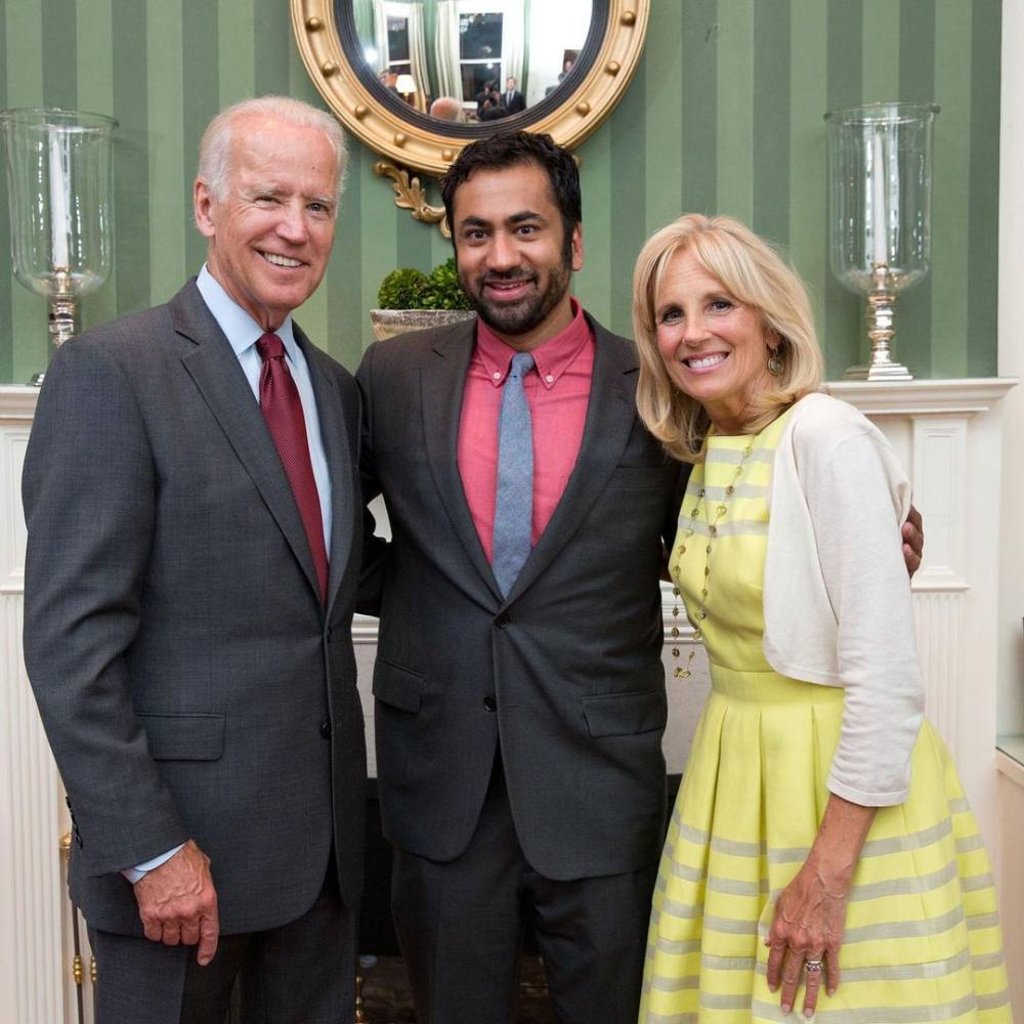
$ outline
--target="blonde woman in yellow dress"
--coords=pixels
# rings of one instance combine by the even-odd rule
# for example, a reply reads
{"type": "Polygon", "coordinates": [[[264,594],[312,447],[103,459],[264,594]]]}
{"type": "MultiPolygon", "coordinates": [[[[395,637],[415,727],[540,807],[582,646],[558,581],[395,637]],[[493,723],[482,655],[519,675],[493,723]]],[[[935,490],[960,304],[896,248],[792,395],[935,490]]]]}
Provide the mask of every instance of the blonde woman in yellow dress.
{"type": "MultiPolygon", "coordinates": [[[[674,457],[694,464],[669,565],[691,621],[707,650],[712,682],[670,825],[653,904],[640,1019],[643,1023],[779,1021],[793,1011],[827,1024],[903,1024],[920,1021],[1008,1022],[1010,1014],[995,896],[986,852],[949,755],[923,715],[923,688],[915,646],[912,600],[897,530],[910,505],[909,483],[883,435],[855,409],[821,393],[822,362],[804,286],[771,248],[735,220],[688,215],[653,236],[640,254],[634,277],[634,326],[642,362],[637,397],[641,418],[674,457]]],[[[686,678],[689,664],[682,658],[676,675],[686,678]]]]}

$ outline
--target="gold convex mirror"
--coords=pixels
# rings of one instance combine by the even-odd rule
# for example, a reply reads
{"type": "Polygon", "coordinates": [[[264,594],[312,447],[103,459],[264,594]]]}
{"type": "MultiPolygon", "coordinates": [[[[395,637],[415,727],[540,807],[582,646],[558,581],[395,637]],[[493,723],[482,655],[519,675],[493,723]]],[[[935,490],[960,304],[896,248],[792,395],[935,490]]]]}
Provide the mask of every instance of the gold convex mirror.
{"type": "MultiPolygon", "coordinates": [[[[642,53],[650,0],[389,0],[291,0],[293,28],[304,63],[317,89],[350,132],[390,162],[434,176],[442,175],[465,144],[501,127],[550,133],[562,146],[575,147],[603,122],[628,86],[642,53]]],[[[403,175],[398,168],[378,164],[378,171],[397,182],[403,175]]]]}

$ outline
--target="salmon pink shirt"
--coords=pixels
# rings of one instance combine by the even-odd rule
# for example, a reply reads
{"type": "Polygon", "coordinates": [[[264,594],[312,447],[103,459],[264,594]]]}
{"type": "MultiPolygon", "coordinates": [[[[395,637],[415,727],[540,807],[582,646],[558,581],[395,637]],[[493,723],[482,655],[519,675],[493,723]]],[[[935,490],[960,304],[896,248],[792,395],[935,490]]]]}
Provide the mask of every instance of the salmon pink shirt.
{"type": "MultiPolygon", "coordinates": [[[[579,453],[588,406],[594,359],[594,335],[579,305],[573,300],[573,320],[562,332],[532,351],[536,366],[524,378],[524,388],[532,419],[534,462],[532,542],[535,546],[560,500],[579,453]]],[[[516,350],[505,344],[487,325],[478,319],[476,342],[465,384],[459,434],[457,459],[465,494],[487,561],[492,561],[496,494],[499,423],[503,386],[516,350]]]]}

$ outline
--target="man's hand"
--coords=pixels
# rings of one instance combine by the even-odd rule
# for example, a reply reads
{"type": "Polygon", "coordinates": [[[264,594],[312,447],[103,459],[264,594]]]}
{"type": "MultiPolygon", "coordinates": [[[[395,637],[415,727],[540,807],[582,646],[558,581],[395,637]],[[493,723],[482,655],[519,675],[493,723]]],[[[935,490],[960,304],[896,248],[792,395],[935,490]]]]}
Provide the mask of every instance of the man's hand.
{"type": "Polygon", "coordinates": [[[907,519],[902,526],[903,554],[908,572],[911,577],[915,574],[922,562],[924,540],[922,519],[919,511],[912,505],[909,511],[907,519]]]}
{"type": "Polygon", "coordinates": [[[146,938],[170,945],[197,945],[197,964],[205,967],[212,959],[217,949],[219,926],[216,892],[211,878],[209,858],[190,839],[177,853],[160,866],[150,871],[133,886],[146,938]]]}

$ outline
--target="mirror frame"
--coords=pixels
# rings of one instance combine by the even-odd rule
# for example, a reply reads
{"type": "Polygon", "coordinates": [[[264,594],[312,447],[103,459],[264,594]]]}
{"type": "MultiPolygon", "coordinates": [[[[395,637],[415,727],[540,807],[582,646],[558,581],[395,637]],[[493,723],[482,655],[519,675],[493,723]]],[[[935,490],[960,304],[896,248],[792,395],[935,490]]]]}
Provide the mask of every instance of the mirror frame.
{"type": "Polygon", "coordinates": [[[634,75],[642,55],[651,0],[594,0],[594,19],[579,61],[564,83],[553,94],[522,113],[487,124],[456,125],[431,118],[411,108],[404,112],[362,62],[357,67],[350,59],[348,49],[359,52],[353,24],[345,24],[343,37],[335,18],[334,0],[290,0],[293,30],[305,67],[319,93],[350,132],[377,153],[403,166],[440,177],[466,144],[495,130],[496,126],[550,133],[557,143],[572,149],[595,131],[615,107],[634,75]],[[602,13],[604,32],[596,33],[602,13]]]}

